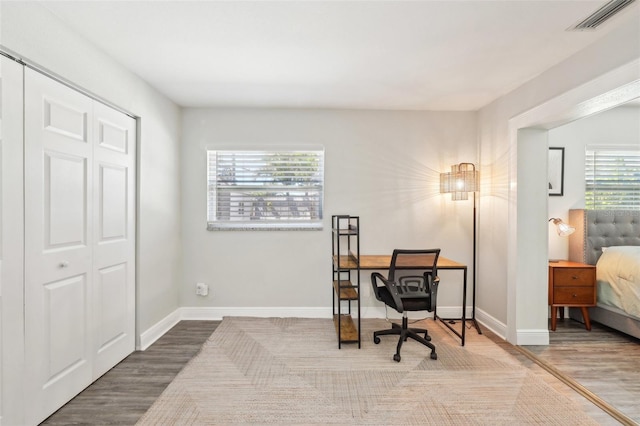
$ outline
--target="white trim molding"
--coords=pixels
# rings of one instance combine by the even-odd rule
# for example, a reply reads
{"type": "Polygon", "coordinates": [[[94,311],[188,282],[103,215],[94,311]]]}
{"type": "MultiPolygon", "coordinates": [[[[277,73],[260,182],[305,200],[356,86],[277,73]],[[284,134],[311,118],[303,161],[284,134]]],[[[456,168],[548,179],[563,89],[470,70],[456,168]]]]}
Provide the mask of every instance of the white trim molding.
{"type": "Polygon", "coordinates": [[[540,283],[546,281],[539,278],[547,273],[544,259],[548,257],[548,242],[539,235],[546,236],[546,226],[547,210],[546,203],[523,203],[518,196],[524,181],[531,188],[545,187],[546,174],[538,172],[542,164],[546,169],[546,163],[531,161],[531,153],[546,152],[546,147],[542,141],[537,149],[531,141],[534,137],[547,143],[544,131],[625,103],[640,96],[640,59],[636,59],[592,80],[555,97],[508,120],[510,154],[509,187],[507,282],[507,340],[514,345],[548,345],[548,330],[539,328],[546,323],[548,314],[545,296],[534,291],[540,283]],[[536,236],[532,241],[518,231],[535,230],[528,234],[536,236]],[[519,183],[519,177],[528,177],[519,183]],[[527,148],[528,152],[518,152],[527,148]]]}
{"type": "Polygon", "coordinates": [[[179,308],[174,311],[148,329],[141,333],[139,337],[139,341],[136,349],[144,351],[173,327],[181,320],[181,308],[179,308]]]}
{"type": "Polygon", "coordinates": [[[517,346],[542,345],[549,345],[549,333],[548,329],[539,330],[531,329],[522,329],[517,331],[517,346]]]}
{"type": "MultiPolygon", "coordinates": [[[[183,320],[202,320],[217,321],[221,320],[226,316],[290,318],[332,318],[332,311],[330,307],[180,307],[140,334],[139,343],[136,349],[144,351],[178,323],[183,320]]],[[[361,307],[361,318],[381,318],[400,319],[401,315],[391,310],[385,311],[383,306],[361,307]]],[[[442,318],[457,318],[460,314],[460,307],[438,307],[438,313],[442,318]]],[[[487,323],[492,325],[492,330],[503,330],[507,327],[479,311],[477,311],[480,318],[490,319],[487,323]]],[[[410,319],[433,318],[432,313],[417,312],[410,314],[410,319]]],[[[472,308],[467,306],[466,317],[470,318],[472,308]]],[[[493,331],[504,337],[504,330],[501,335],[497,331],[493,331]]]]}
{"type": "Polygon", "coordinates": [[[494,317],[491,316],[484,311],[476,307],[476,320],[480,323],[481,327],[488,329],[502,339],[506,340],[507,331],[507,327],[505,323],[501,322],[494,317]]]}

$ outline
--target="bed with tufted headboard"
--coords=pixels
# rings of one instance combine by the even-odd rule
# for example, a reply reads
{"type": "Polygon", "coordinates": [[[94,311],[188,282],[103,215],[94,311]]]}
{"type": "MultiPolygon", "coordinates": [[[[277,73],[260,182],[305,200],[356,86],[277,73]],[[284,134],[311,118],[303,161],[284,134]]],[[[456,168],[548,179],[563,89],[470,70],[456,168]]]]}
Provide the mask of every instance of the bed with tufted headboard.
{"type": "MultiPolygon", "coordinates": [[[[569,211],[568,222],[577,229],[569,238],[569,260],[589,264],[596,265],[597,285],[597,306],[589,309],[590,319],[633,336],[640,339],[640,210],[616,210],[612,211],[575,209],[569,211]]],[[[570,314],[572,318],[582,320],[581,314],[571,309],[570,314]]]]}

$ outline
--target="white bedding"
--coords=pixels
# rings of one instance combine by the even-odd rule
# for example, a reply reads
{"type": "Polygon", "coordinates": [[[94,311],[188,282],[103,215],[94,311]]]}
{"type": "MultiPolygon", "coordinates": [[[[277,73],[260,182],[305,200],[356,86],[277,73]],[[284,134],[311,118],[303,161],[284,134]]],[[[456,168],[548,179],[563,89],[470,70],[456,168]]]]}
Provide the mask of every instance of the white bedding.
{"type": "Polygon", "coordinates": [[[633,317],[640,319],[640,246],[613,246],[604,250],[596,265],[597,295],[598,304],[602,304],[617,307],[633,317]]]}

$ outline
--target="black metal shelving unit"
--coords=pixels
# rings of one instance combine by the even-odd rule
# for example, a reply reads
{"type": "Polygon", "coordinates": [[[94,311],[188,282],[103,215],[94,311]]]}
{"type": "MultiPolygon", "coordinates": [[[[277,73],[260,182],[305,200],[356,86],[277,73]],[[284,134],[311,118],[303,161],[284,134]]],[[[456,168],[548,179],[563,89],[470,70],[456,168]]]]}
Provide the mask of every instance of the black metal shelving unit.
{"type": "Polygon", "coordinates": [[[360,266],[359,217],[348,215],[332,215],[332,257],[333,293],[333,317],[338,339],[338,348],[341,348],[342,343],[357,343],[359,349],[361,345],[360,296],[360,266]]]}

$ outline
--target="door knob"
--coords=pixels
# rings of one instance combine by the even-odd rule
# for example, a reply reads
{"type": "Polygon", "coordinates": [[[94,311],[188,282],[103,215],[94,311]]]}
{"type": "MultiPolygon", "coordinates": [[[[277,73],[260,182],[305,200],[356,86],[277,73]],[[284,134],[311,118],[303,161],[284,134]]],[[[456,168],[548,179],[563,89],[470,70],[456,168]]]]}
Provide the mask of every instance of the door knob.
{"type": "Polygon", "coordinates": [[[62,261],[59,265],[60,268],[65,268],[69,266],[69,262],[67,261],[62,261]]]}

